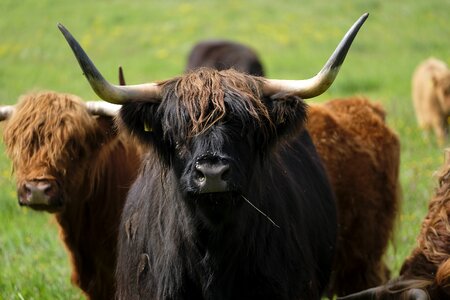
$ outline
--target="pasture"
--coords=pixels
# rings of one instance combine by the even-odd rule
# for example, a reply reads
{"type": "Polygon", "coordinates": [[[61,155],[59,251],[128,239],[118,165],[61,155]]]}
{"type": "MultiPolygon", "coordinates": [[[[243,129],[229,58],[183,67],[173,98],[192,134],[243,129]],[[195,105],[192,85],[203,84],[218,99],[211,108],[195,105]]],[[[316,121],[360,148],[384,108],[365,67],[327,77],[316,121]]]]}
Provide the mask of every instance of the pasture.
{"type": "MultiPolygon", "coordinates": [[[[183,72],[189,50],[199,40],[209,38],[226,38],[248,44],[259,52],[269,78],[301,79],[313,76],[322,66],[348,28],[363,12],[369,12],[370,16],[358,35],[334,84],[325,94],[311,101],[318,101],[355,95],[364,95],[383,104],[388,114],[387,122],[399,135],[401,142],[401,165],[400,174],[403,202],[395,233],[395,237],[386,259],[395,277],[402,262],[413,247],[430,198],[436,185],[434,173],[443,162],[443,147],[438,146],[433,135],[425,135],[417,126],[411,101],[410,80],[415,66],[429,56],[435,56],[450,64],[450,24],[448,20],[449,0],[388,1],[372,0],[338,1],[313,0],[297,1],[292,0],[274,1],[209,1],[205,0],[181,1],[170,0],[164,1],[76,1],[23,1],[1,0],[0,5],[0,104],[14,104],[20,95],[29,91],[46,89],[76,94],[86,100],[98,99],[83,76],[69,48],[56,26],[57,22],[64,24],[80,42],[106,78],[112,82],[117,82],[118,65],[123,66],[127,83],[132,84],[170,78],[183,72]]],[[[69,262],[52,217],[48,214],[35,212],[18,206],[10,162],[6,156],[0,142],[0,299],[81,299],[81,293],[71,285],[69,262]]]]}

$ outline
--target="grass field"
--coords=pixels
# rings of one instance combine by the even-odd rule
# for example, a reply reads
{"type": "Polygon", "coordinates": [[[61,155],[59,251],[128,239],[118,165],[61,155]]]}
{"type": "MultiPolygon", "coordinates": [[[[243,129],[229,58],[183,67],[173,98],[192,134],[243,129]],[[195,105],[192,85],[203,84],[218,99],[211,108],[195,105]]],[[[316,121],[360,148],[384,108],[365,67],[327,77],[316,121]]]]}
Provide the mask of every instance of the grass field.
{"type": "MultiPolygon", "coordinates": [[[[213,1],[205,0],[183,1],[147,1],[129,0],[98,1],[0,0],[0,104],[14,104],[20,95],[31,90],[48,89],[76,94],[87,100],[98,99],[88,85],[62,36],[56,27],[57,22],[63,23],[81,43],[106,77],[113,82],[117,81],[117,67],[122,64],[129,84],[169,78],[183,72],[187,54],[196,41],[207,38],[228,38],[249,44],[258,51],[265,65],[268,77],[292,79],[311,77],[319,70],[347,29],[363,12],[370,12],[370,17],[361,30],[334,85],[315,101],[354,95],[365,95],[383,104],[388,113],[388,123],[399,135],[402,147],[400,180],[402,185],[403,203],[397,227],[395,240],[386,258],[395,273],[413,246],[430,197],[436,184],[433,174],[443,162],[443,148],[437,145],[433,136],[424,135],[417,127],[410,99],[410,78],[415,67],[421,60],[434,55],[450,64],[450,0],[385,1],[367,0],[343,1],[313,0],[301,1],[290,0],[272,1],[213,1]]],[[[81,293],[71,285],[69,265],[63,245],[59,240],[56,226],[50,215],[18,207],[9,162],[0,143],[0,299],[81,299],[81,293]]]]}

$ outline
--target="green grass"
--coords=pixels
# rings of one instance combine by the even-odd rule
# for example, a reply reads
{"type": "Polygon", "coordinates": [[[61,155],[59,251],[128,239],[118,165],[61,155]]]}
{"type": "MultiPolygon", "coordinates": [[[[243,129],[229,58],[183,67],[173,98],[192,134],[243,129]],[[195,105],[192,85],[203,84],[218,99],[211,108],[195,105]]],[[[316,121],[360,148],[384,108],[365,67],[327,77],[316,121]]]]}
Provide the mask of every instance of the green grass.
{"type": "MultiPolygon", "coordinates": [[[[388,112],[388,123],[400,136],[402,148],[400,178],[404,197],[394,243],[387,256],[387,260],[396,273],[413,246],[436,182],[433,174],[443,161],[443,148],[437,145],[433,136],[427,137],[417,128],[410,98],[410,79],[415,66],[422,60],[432,55],[450,63],[450,24],[448,20],[450,2],[434,0],[400,1],[362,0],[348,1],[306,0],[256,1],[213,1],[205,0],[183,1],[61,1],[1,0],[0,5],[0,104],[14,104],[20,95],[31,90],[48,89],[77,94],[85,99],[97,99],[84,78],[69,48],[56,27],[57,22],[63,23],[79,40],[105,76],[113,82],[117,82],[117,66],[123,65],[128,84],[165,79],[183,72],[188,52],[196,41],[207,38],[227,38],[247,43],[259,51],[269,77],[290,79],[310,77],[318,71],[351,24],[365,11],[371,14],[358,36],[334,85],[316,101],[352,95],[366,95],[383,104],[388,112]]],[[[82,297],[80,292],[69,283],[70,272],[68,259],[51,216],[21,208],[17,205],[14,182],[11,178],[11,167],[1,144],[0,155],[0,299],[78,299],[82,297]]]]}

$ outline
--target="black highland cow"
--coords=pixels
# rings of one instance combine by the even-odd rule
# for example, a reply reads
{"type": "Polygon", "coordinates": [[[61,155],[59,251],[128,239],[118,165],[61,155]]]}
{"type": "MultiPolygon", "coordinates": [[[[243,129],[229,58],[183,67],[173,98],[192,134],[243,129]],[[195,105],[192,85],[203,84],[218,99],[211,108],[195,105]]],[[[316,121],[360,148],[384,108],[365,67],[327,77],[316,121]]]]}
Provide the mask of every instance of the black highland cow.
{"type": "Polygon", "coordinates": [[[105,100],[122,104],[119,123],[148,146],[149,151],[139,176],[130,191],[122,217],[118,248],[117,285],[117,299],[319,299],[327,286],[332,266],[336,236],[336,215],[335,202],[326,174],[304,125],[306,118],[305,104],[301,98],[311,98],[323,93],[332,83],[357,32],[368,15],[364,15],[355,23],[319,74],[309,80],[270,80],[243,74],[233,70],[220,71],[200,68],[180,77],[162,82],[131,86],[114,86],[104,79],[79,45],[63,26],[59,26],[76,56],[93,89],[105,100]]]}
{"type": "MultiPolygon", "coordinates": [[[[384,261],[384,255],[391,240],[400,200],[398,176],[400,145],[397,137],[384,122],[385,113],[381,106],[359,97],[352,97],[345,99],[335,99],[323,104],[309,106],[307,128],[328,175],[336,198],[338,227],[336,251],[330,287],[327,294],[330,298],[334,295],[342,296],[385,283],[389,278],[390,272],[384,261]]],[[[261,62],[255,51],[242,44],[223,40],[205,40],[196,44],[189,54],[186,71],[202,67],[207,67],[222,70],[231,68],[250,75],[264,76],[261,62]]]]}
{"type": "Polygon", "coordinates": [[[264,76],[264,69],[259,57],[255,51],[247,46],[239,43],[225,40],[206,40],[199,42],[194,46],[189,54],[186,70],[188,72],[200,67],[207,67],[219,70],[224,70],[232,68],[240,72],[257,76],[264,76]]]}

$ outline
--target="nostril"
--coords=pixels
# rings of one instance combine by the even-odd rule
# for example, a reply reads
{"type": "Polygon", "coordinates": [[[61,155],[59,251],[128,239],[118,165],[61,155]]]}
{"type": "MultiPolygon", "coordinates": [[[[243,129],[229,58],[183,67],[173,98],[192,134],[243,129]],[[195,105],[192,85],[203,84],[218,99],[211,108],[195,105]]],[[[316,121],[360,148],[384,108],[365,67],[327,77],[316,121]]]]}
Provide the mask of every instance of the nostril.
{"type": "Polygon", "coordinates": [[[31,192],[31,191],[33,187],[30,183],[25,183],[23,186],[23,190],[28,193],[31,192]]]}
{"type": "Polygon", "coordinates": [[[22,205],[27,205],[32,197],[32,185],[28,183],[23,183],[18,190],[18,195],[19,203],[22,207],[22,205]]]}
{"type": "Polygon", "coordinates": [[[23,185],[22,192],[21,194],[27,199],[29,199],[31,196],[33,192],[33,186],[31,184],[27,183],[23,185]]]}
{"type": "Polygon", "coordinates": [[[221,178],[223,180],[228,180],[230,176],[230,169],[229,165],[225,165],[222,171],[221,178]]]}
{"type": "Polygon", "coordinates": [[[218,164],[210,167],[209,173],[210,172],[212,177],[216,178],[219,180],[227,180],[230,175],[230,166],[227,164],[218,164]]]}
{"type": "Polygon", "coordinates": [[[201,169],[197,167],[199,166],[196,166],[195,173],[195,175],[196,179],[200,182],[204,182],[206,179],[205,174],[200,170],[201,169]]]}
{"type": "Polygon", "coordinates": [[[52,189],[51,185],[49,185],[43,188],[43,192],[46,194],[50,194],[52,189]]]}
{"type": "Polygon", "coordinates": [[[38,184],[38,190],[42,191],[43,193],[47,195],[51,193],[52,189],[52,185],[49,183],[40,183],[42,184],[38,184]]]}

